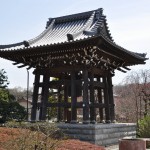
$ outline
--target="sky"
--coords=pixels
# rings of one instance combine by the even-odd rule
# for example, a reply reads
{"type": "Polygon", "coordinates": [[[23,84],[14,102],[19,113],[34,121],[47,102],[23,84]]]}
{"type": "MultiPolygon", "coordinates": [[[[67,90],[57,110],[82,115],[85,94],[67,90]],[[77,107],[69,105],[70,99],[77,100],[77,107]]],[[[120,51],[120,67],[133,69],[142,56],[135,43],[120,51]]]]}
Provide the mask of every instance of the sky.
{"type": "MultiPolygon", "coordinates": [[[[87,0],[26,0],[1,0],[0,19],[0,45],[9,44],[20,42],[34,38],[38,35],[45,29],[48,18],[50,18],[62,16],[77,13],[103,8],[103,12],[106,16],[108,25],[112,36],[115,42],[126,49],[134,52],[143,53],[147,53],[147,57],[150,57],[150,4],[150,0],[87,0]]],[[[0,57],[0,69],[4,69],[7,73],[8,79],[10,83],[9,88],[19,87],[26,88],[27,86],[27,71],[25,67],[20,69],[13,65],[11,61],[5,60],[0,57]]],[[[115,77],[113,77],[113,84],[115,85],[120,84],[127,74],[115,70],[115,77]]],[[[133,71],[137,71],[143,69],[150,69],[150,60],[148,60],[145,65],[138,65],[129,68],[133,71]]],[[[33,69],[29,70],[29,75],[30,87],[32,87],[34,82],[33,69]]],[[[129,74],[131,71],[128,71],[129,74]]]]}

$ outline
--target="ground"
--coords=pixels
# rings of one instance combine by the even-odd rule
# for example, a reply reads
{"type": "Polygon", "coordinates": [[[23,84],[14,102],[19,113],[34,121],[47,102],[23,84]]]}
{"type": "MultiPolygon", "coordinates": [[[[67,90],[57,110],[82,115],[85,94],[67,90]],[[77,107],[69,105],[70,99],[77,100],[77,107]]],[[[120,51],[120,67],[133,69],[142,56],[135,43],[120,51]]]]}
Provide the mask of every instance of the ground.
{"type": "MultiPolygon", "coordinates": [[[[66,139],[68,140],[64,140],[60,143],[59,148],[56,149],[59,150],[85,150],[83,149],[90,150],[106,150],[103,147],[99,146],[86,142],[80,141],[81,140],[70,139],[66,139]]],[[[11,128],[0,127],[0,145],[2,145],[3,145],[2,143],[9,141],[9,140],[18,136],[18,130],[17,128],[9,129],[11,128]]],[[[5,150],[7,149],[3,149],[2,146],[0,148],[0,150],[5,150]]]]}

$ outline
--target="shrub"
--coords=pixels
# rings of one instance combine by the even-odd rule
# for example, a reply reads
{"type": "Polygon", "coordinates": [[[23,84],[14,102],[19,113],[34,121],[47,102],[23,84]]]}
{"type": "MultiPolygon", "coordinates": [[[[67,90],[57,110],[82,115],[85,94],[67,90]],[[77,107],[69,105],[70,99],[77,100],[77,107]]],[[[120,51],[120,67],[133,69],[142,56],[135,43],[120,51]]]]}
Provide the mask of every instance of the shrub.
{"type": "Polygon", "coordinates": [[[48,150],[55,149],[57,146],[59,141],[55,139],[53,139],[47,135],[46,135],[39,131],[32,131],[28,129],[18,129],[18,135],[16,137],[12,137],[10,140],[5,143],[2,144],[2,146],[4,149],[21,150],[48,150]]]}
{"type": "Polygon", "coordinates": [[[3,143],[3,148],[7,149],[18,150],[39,150],[52,150],[56,148],[64,137],[64,134],[53,124],[45,122],[43,123],[27,123],[23,122],[23,123],[14,122],[10,122],[5,125],[8,127],[17,127],[19,133],[17,137],[13,138],[7,142],[5,143],[3,143]]]}
{"type": "Polygon", "coordinates": [[[139,121],[138,135],[138,136],[142,138],[150,138],[150,115],[147,115],[147,116],[143,118],[143,119],[139,121]]]}
{"type": "Polygon", "coordinates": [[[7,121],[15,119],[16,120],[21,121],[19,120],[24,120],[26,116],[26,113],[25,108],[20,105],[18,104],[20,103],[14,102],[0,101],[0,123],[5,123],[7,121]]]}
{"type": "Polygon", "coordinates": [[[19,128],[28,129],[32,131],[39,131],[46,135],[47,135],[52,138],[55,139],[62,139],[66,138],[66,137],[62,131],[62,130],[56,127],[55,123],[41,122],[32,123],[28,122],[17,122],[13,120],[14,121],[10,121],[6,123],[5,122],[5,126],[11,128],[19,128]]]}

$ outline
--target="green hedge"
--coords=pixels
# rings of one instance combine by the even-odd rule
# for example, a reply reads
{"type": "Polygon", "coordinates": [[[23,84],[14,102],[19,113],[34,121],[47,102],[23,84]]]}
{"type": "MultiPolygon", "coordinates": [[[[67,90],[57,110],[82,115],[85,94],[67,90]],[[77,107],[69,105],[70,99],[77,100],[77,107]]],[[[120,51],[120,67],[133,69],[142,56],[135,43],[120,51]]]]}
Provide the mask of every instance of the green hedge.
{"type": "Polygon", "coordinates": [[[147,115],[147,116],[143,118],[143,119],[139,121],[138,135],[140,138],[150,138],[150,115],[147,115]]]}

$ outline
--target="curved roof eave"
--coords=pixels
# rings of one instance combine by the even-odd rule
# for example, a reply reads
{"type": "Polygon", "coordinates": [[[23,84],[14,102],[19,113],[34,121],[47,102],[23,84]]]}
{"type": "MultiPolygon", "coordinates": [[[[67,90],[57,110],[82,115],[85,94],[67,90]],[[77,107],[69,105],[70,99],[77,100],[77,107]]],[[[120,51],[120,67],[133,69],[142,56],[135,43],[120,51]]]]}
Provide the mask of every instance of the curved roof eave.
{"type": "Polygon", "coordinates": [[[144,57],[146,57],[146,53],[140,53],[132,52],[118,45],[114,42],[111,41],[107,38],[102,35],[101,36],[103,39],[104,40],[110,44],[112,46],[118,49],[119,50],[121,50],[126,53],[132,56],[142,60],[146,60],[149,59],[144,57]]]}
{"type": "Polygon", "coordinates": [[[136,53],[132,52],[128,50],[127,50],[111,41],[105,37],[101,35],[97,35],[99,36],[92,36],[87,38],[74,40],[65,42],[51,44],[43,45],[36,46],[30,47],[32,46],[16,49],[10,49],[6,50],[8,49],[3,50],[2,48],[1,52],[7,51],[8,52],[16,51],[15,52],[19,51],[17,52],[22,51],[27,51],[35,49],[37,49],[37,52],[40,47],[40,49],[43,48],[49,47],[54,48],[60,46],[67,46],[71,44],[77,44],[77,43],[89,41],[89,40],[100,39],[100,38],[112,46],[112,47],[117,48],[117,50],[121,51],[120,52],[122,51],[134,57],[135,58],[139,59],[144,61],[148,59],[149,58],[145,58],[146,54],[136,53]]]}

